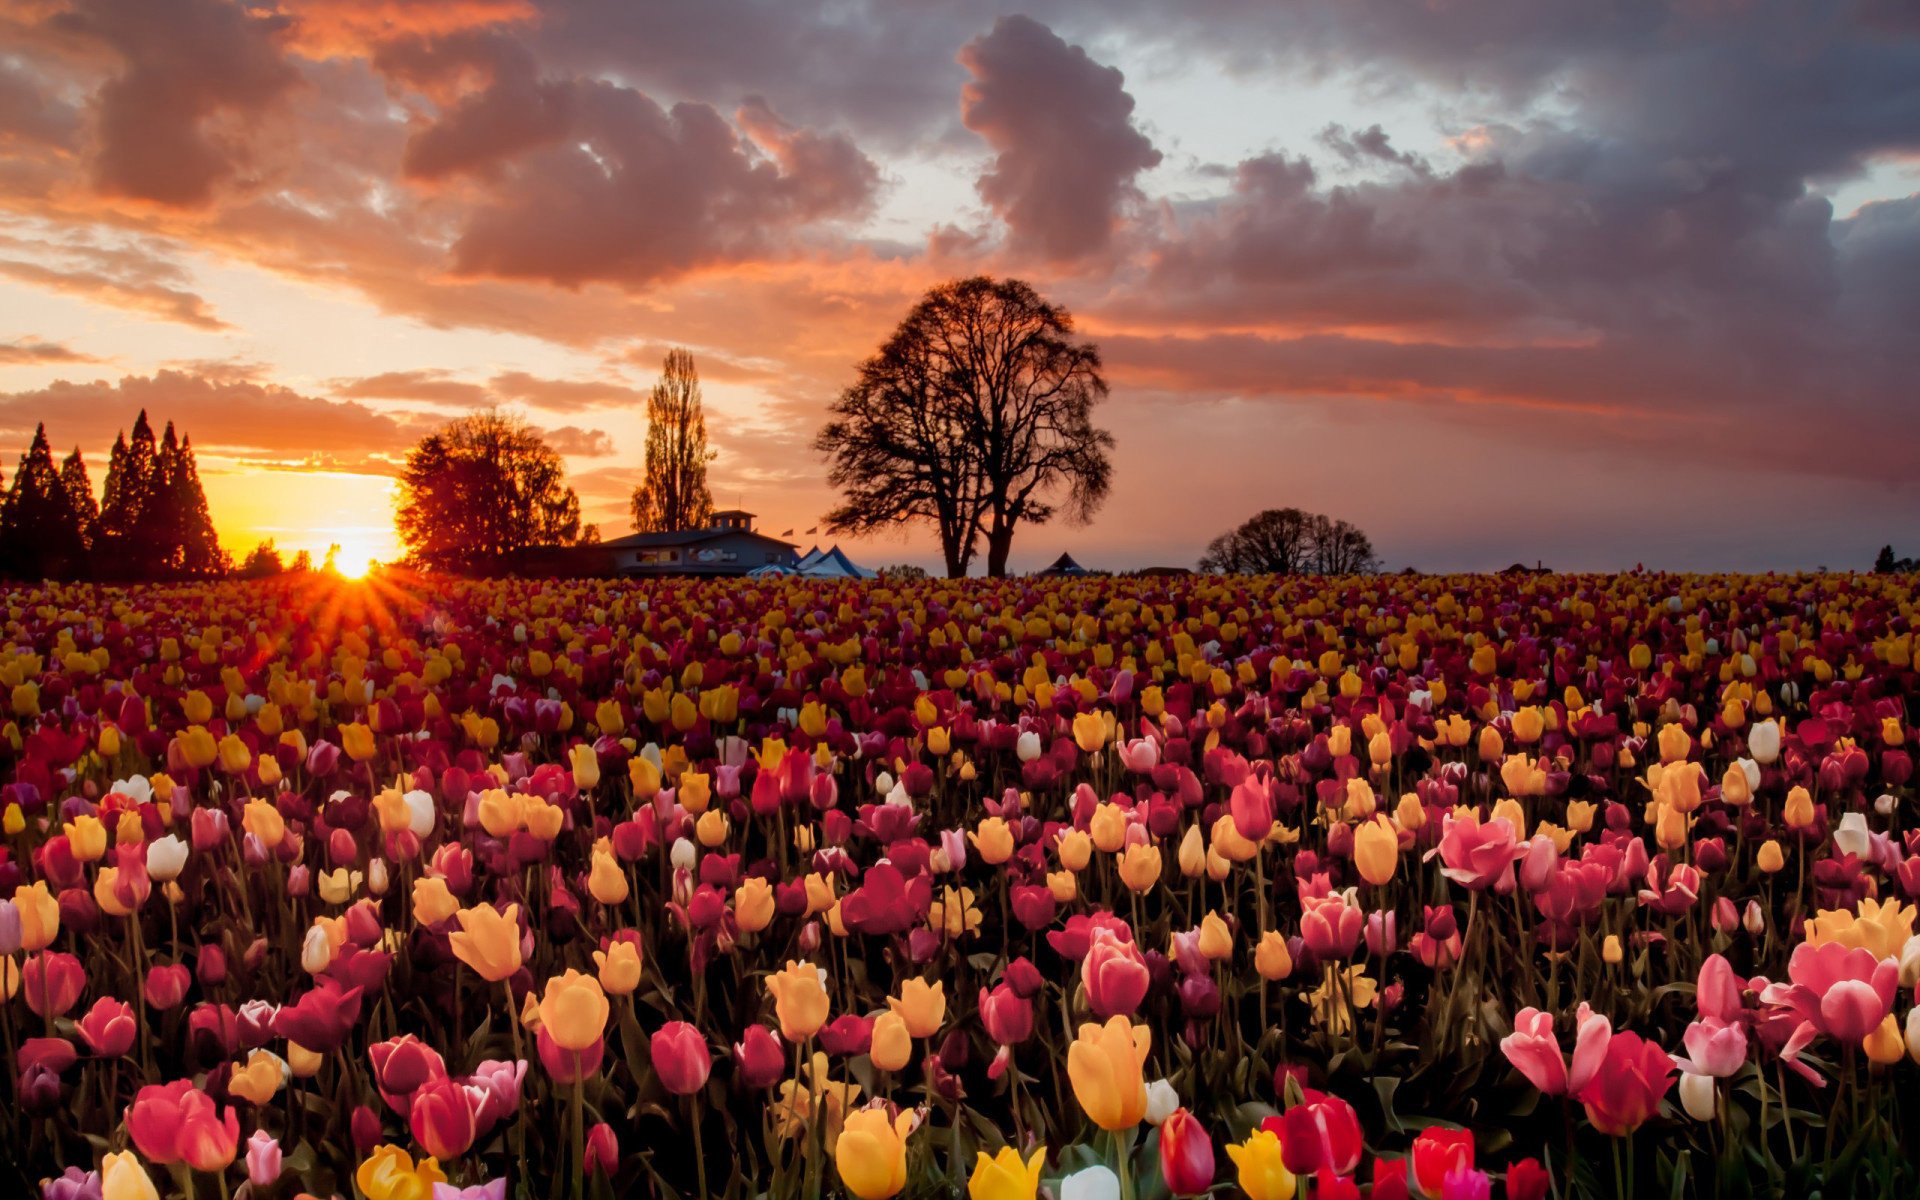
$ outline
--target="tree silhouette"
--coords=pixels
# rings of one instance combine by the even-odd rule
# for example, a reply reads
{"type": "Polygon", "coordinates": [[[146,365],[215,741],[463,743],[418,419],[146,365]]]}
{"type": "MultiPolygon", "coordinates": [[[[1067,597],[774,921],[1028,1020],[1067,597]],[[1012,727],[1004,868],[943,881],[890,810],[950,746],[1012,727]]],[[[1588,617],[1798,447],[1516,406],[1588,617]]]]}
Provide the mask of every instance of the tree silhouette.
{"type": "Polygon", "coordinates": [[[1200,570],[1228,574],[1353,574],[1374,571],[1378,566],[1371,541],[1361,530],[1344,521],[1290,507],[1265,510],[1211,541],[1198,563],[1200,570]]]}
{"type": "Polygon", "coordinates": [[[454,419],[424,438],[409,454],[401,474],[395,526],[409,562],[421,568],[462,573],[492,573],[512,569],[517,554],[533,546],[576,544],[581,532],[578,497],[565,483],[565,464],[535,428],[518,418],[487,409],[454,419]]]}
{"type": "Polygon", "coordinates": [[[921,520],[935,526],[950,575],[964,574],[975,553],[975,538],[985,533],[988,575],[1003,576],[1015,532],[1022,523],[1044,523],[1062,511],[1070,520],[1086,521],[1110,489],[1112,436],[1092,423],[1092,409],[1108,393],[1096,348],[1074,338],[1072,318],[1064,308],[1046,302],[1025,282],[976,277],[939,285],[924,296],[832,407],[832,418],[815,443],[830,460],[830,480],[845,498],[826,518],[832,531],[858,535],[921,520]]]}
{"type": "Polygon", "coordinates": [[[84,570],[86,550],[79,514],[75,512],[52,456],[44,425],[39,425],[28,451],[23,454],[0,516],[0,563],[10,575],[25,579],[70,578],[84,570]]]}
{"type": "Polygon", "coordinates": [[[644,481],[633,491],[629,507],[636,532],[673,531],[705,527],[712,514],[712,501],[707,482],[707,464],[716,456],[707,446],[703,405],[696,367],[689,351],[675,347],[665,358],[662,375],[649,396],[644,481]]]}
{"type": "Polygon", "coordinates": [[[61,481],[76,518],[84,547],[92,547],[99,516],[99,506],[93,494],[90,478],[80,450],[77,446],[62,463],[60,473],[61,481]]]}

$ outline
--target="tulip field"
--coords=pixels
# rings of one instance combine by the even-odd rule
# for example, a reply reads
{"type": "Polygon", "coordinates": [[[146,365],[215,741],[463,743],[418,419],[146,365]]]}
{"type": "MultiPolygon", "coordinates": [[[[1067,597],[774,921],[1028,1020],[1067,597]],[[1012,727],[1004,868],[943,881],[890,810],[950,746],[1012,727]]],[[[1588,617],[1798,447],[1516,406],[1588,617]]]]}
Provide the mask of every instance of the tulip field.
{"type": "Polygon", "coordinates": [[[1920,1191],[1920,969],[1915,576],[1532,575],[945,580],[455,581],[391,573],[177,586],[10,585],[0,628],[0,1026],[12,1096],[0,1116],[0,1193],[63,1200],[331,1196],[410,1200],[583,1196],[1102,1198],[1911,1196],[1920,1191]]]}

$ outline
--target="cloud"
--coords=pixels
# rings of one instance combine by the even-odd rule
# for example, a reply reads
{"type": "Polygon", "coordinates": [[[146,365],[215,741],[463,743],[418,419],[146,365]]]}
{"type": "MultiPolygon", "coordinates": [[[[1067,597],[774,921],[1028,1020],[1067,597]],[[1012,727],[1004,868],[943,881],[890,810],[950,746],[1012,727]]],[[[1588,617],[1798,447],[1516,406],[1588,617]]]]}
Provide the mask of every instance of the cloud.
{"type": "Polygon", "coordinates": [[[46,422],[54,442],[103,450],[145,410],[156,426],[171,420],[182,434],[192,436],[199,453],[300,464],[333,460],[400,459],[420,431],[419,419],[380,411],[355,402],[339,402],[308,396],[278,385],[162,369],[149,376],[129,375],[114,381],[57,381],[43,388],[0,394],[0,434],[23,442],[38,423],[46,422]]]}
{"type": "Polygon", "coordinates": [[[989,170],[977,181],[980,195],[1008,226],[1015,246],[1058,262],[1080,259],[1106,250],[1125,204],[1138,198],[1134,177],[1160,163],[1161,154],[1132,123],[1134,101],[1125,90],[1121,71],[1101,64],[1030,17],[1002,17],[988,34],[964,46],[958,58],[973,76],[962,91],[962,120],[997,153],[989,170]]]}
{"type": "Polygon", "coordinates": [[[585,409],[644,404],[646,397],[645,393],[614,381],[542,378],[522,371],[508,371],[495,374],[487,383],[491,393],[505,401],[522,403],[549,410],[566,412],[585,409]]]}
{"type": "Polygon", "coordinates": [[[44,340],[30,334],[9,342],[0,342],[0,365],[32,365],[62,363],[79,363],[98,361],[94,357],[75,351],[65,345],[44,340]]]}
{"type": "Polygon", "coordinates": [[[100,269],[53,266],[17,259],[0,259],[0,276],[162,320],[175,322],[211,332],[229,329],[228,323],[216,316],[206,299],[184,288],[109,267],[100,269]]]}
{"type": "Polygon", "coordinates": [[[639,285],[672,279],[695,271],[782,253],[800,230],[821,221],[859,217],[868,210],[879,182],[878,168],[844,136],[796,128],[778,118],[764,102],[750,100],[731,123],[709,104],[684,101],[667,107],[635,89],[597,79],[547,77],[524,45],[495,32],[447,39],[406,42],[383,50],[377,60],[392,79],[442,94],[458,92],[407,144],[403,165],[410,180],[444,186],[464,181],[472,201],[451,248],[454,271],[460,275],[543,280],[572,287],[598,279],[639,285]]]}
{"type": "Polygon", "coordinates": [[[331,381],[329,389],[334,395],[351,398],[410,400],[465,407],[483,406],[492,399],[491,393],[482,385],[454,378],[449,371],[438,369],[414,369],[382,372],[371,376],[331,381]]]}
{"type": "Polygon", "coordinates": [[[568,425],[541,431],[549,446],[561,455],[579,457],[608,457],[616,452],[611,436],[604,431],[568,425]]]}
{"type": "Polygon", "coordinates": [[[266,108],[276,105],[298,79],[277,43],[284,19],[218,0],[72,0],[46,22],[57,33],[92,44],[117,59],[118,69],[95,93],[90,115],[93,144],[89,154],[93,186],[103,194],[179,208],[201,208],[212,202],[216,188],[239,177],[250,163],[250,126],[266,108]]]}

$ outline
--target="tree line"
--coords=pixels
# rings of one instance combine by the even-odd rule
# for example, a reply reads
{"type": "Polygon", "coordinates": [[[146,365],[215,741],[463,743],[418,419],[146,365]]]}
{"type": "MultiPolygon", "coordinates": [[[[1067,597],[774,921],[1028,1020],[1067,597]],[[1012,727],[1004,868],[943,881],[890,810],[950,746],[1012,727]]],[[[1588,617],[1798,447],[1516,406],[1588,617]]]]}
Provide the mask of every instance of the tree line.
{"type": "Polygon", "coordinates": [[[110,453],[103,493],[96,504],[86,462],[77,447],[56,467],[45,425],[40,424],[0,502],[0,573],[23,579],[173,580],[218,577],[231,571],[231,560],[220,546],[208,509],[190,437],[179,436],[170,420],[157,438],[145,410],[140,411],[130,437],[122,431],[110,453]]]}

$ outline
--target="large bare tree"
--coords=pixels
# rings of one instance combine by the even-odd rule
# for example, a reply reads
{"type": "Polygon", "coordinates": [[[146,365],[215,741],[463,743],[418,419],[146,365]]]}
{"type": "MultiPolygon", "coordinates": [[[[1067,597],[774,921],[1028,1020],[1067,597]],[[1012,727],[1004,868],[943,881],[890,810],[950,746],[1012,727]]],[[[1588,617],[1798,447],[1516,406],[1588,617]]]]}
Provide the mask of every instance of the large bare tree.
{"type": "Polygon", "coordinates": [[[694,360],[687,350],[675,347],[665,358],[662,377],[654,386],[648,401],[648,428],[645,445],[645,479],[632,493],[630,505],[634,530],[640,533],[702,528],[710,521],[713,506],[707,482],[707,464],[716,456],[707,446],[703,404],[694,360]]]}
{"type": "Polygon", "coordinates": [[[919,520],[932,524],[939,536],[949,575],[964,575],[984,534],[988,575],[1004,575],[1015,532],[1022,523],[1042,524],[1058,515],[1084,522],[1110,491],[1112,436],[1092,423],[1093,407],[1108,394],[1096,348],[1074,337],[1072,318],[1064,308],[1048,303],[1023,281],[975,277],[939,285],[922,298],[832,408],[832,418],[815,443],[831,462],[830,481],[843,492],[843,502],[826,516],[834,532],[867,533],[919,520]]]}

